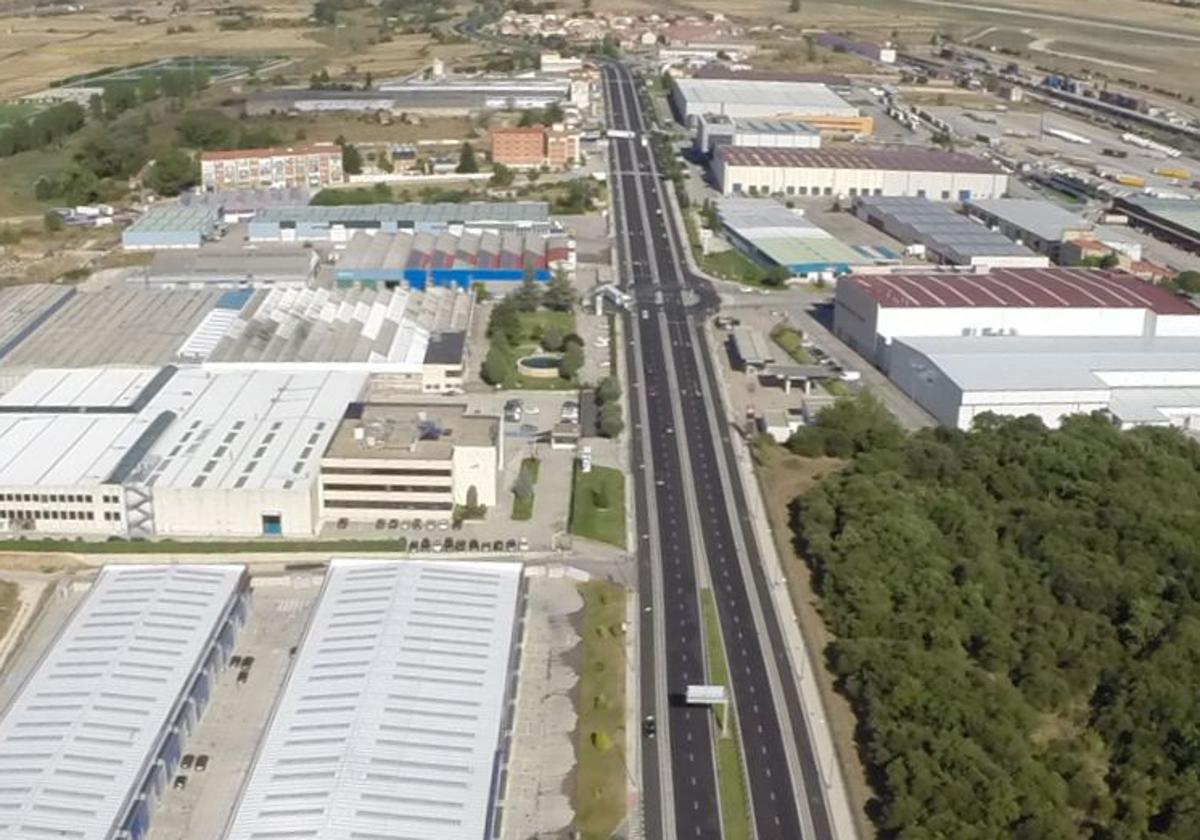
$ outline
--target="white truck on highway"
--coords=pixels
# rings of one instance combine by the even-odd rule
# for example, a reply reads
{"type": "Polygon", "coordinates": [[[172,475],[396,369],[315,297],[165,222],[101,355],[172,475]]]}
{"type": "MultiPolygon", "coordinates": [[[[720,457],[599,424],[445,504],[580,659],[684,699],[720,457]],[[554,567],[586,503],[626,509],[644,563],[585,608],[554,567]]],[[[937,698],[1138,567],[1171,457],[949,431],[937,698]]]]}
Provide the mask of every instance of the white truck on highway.
{"type": "Polygon", "coordinates": [[[630,130],[608,129],[606,132],[606,136],[611,139],[636,139],[636,133],[630,130]]]}

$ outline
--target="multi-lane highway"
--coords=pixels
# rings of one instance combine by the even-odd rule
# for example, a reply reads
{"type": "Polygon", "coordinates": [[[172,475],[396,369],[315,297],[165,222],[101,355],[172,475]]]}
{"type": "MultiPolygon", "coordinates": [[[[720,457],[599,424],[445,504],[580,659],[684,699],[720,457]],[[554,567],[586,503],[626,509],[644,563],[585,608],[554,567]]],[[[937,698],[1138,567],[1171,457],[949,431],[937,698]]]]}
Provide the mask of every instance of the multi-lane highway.
{"type": "Polygon", "coordinates": [[[658,717],[658,737],[643,740],[643,818],[647,838],[722,838],[710,713],[681,702],[687,685],[706,682],[699,589],[710,588],[717,603],[732,682],[753,823],[759,840],[833,839],[822,780],[756,544],[702,323],[717,299],[708,281],[688,271],[664,186],[657,172],[634,77],[627,67],[616,63],[604,66],[604,86],[610,128],[633,132],[636,137],[611,141],[613,205],[624,282],[635,299],[627,323],[631,422],[642,612],[640,664],[643,713],[658,717]]]}

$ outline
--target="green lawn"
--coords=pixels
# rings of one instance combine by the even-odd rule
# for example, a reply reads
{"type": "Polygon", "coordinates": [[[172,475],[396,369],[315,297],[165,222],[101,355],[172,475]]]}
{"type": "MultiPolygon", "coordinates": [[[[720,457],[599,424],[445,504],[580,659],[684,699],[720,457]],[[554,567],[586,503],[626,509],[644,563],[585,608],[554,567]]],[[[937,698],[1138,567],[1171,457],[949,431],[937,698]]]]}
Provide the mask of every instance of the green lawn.
{"type": "MultiPolygon", "coordinates": [[[[526,497],[518,495],[514,492],[511,519],[516,520],[528,520],[532,518],[534,501],[534,496],[532,492],[526,497]]],[[[523,459],[519,471],[517,482],[527,481],[531,489],[536,485],[539,472],[540,462],[537,458],[530,457],[523,459]]]]}
{"type": "Polygon", "coordinates": [[[717,253],[703,255],[700,262],[704,272],[722,279],[753,286],[763,286],[765,274],[764,270],[740,252],[734,249],[717,253]]]}
{"type": "MultiPolygon", "coordinates": [[[[719,795],[721,807],[724,840],[750,840],[751,836],[747,792],[745,788],[737,732],[737,722],[730,705],[729,710],[728,737],[718,737],[716,746],[717,754],[719,795]]],[[[709,683],[724,685],[730,690],[727,665],[721,643],[720,629],[716,606],[710,589],[703,589],[701,595],[709,683]]],[[[718,727],[721,722],[721,711],[717,710],[718,727]]]]}
{"type": "Polygon", "coordinates": [[[624,627],[626,603],[625,590],[613,583],[597,580],[579,585],[579,590],[584,602],[581,632],[581,666],[578,696],[577,758],[574,795],[575,829],[583,840],[607,840],[624,818],[626,808],[624,627]]]}
{"type": "Polygon", "coordinates": [[[814,360],[803,346],[803,336],[799,331],[787,326],[779,326],[771,332],[770,337],[778,345],[796,362],[803,365],[812,364],[814,360]]]}
{"type": "Polygon", "coordinates": [[[589,473],[583,473],[577,463],[575,467],[571,504],[570,529],[573,534],[607,543],[622,549],[626,547],[625,496],[625,475],[617,469],[593,466],[589,473]]]}
{"type": "MultiPolygon", "coordinates": [[[[518,345],[514,360],[533,354],[544,352],[539,342],[547,329],[555,327],[564,335],[575,334],[575,313],[546,310],[537,311],[519,313],[524,338],[518,345]]],[[[513,388],[528,390],[565,390],[575,387],[572,382],[559,376],[551,378],[526,377],[515,371],[512,376],[513,388]]]]}

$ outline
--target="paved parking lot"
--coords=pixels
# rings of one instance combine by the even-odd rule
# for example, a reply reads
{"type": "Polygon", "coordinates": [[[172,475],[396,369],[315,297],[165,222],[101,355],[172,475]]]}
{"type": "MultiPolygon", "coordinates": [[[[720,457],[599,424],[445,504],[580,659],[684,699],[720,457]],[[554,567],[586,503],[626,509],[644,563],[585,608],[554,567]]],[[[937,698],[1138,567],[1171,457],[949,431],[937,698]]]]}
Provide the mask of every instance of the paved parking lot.
{"type": "Polygon", "coordinates": [[[185,754],[209,756],[208,767],[203,771],[177,769],[177,776],[187,777],[186,787],[177,790],[172,783],[151,820],[148,840],[195,840],[220,837],[232,810],[289,667],[291,649],[298,644],[319,588],[320,576],[301,575],[276,578],[255,578],[253,599],[248,619],[237,638],[235,656],[255,658],[244,683],[238,683],[239,668],[229,667],[219,676],[210,705],[192,737],[184,745],[185,754]]]}

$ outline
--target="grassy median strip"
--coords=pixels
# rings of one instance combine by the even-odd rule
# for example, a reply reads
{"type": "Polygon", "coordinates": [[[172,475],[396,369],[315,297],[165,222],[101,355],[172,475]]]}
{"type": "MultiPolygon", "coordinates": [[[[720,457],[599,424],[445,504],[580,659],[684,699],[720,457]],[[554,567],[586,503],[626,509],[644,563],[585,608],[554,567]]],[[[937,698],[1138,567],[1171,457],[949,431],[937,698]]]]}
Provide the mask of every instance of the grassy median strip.
{"type": "Polygon", "coordinates": [[[534,490],[539,474],[540,461],[536,458],[530,457],[522,460],[518,475],[514,483],[513,492],[514,496],[512,508],[511,519],[522,521],[532,519],[535,495],[534,490]]]}
{"type": "Polygon", "coordinates": [[[0,639],[4,638],[16,616],[19,605],[19,588],[17,584],[9,581],[0,581],[0,639]]]}
{"type": "MultiPolygon", "coordinates": [[[[731,716],[727,728],[728,736],[718,736],[716,745],[719,793],[721,808],[724,840],[750,840],[751,836],[747,794],[741,760],[736,718],[732,705],[725,707],[731,716]]],[[[703,588],[701,595],[709,683],[723,685],[731,692],[727,664],[721,642],[720,628],[715,602],[711,591],[703,588]]],[[[715,713],[720,728],[724,711],[718,708],[715,713]]]]}
{"type": "Polygon", "coordinates": [[[624,660],[626,595],[622,588],[608,581],[595,580],[580,585],[579,590],[584,602],[581,632],[581,667],[578,695],[577,759],[574,796],[575,828],[582,840],[607,840],[625,817],[626,803],[625,732],[625,667],[624,660]]]}
{"type": "Polygon", "coordinates": [[[617,469],[593,466],[590,472],[584,473],[576,462],[574,474],[570,521],[570,533],[610,544],[622,549],[626,548],[625,475],[617,469]]]}

